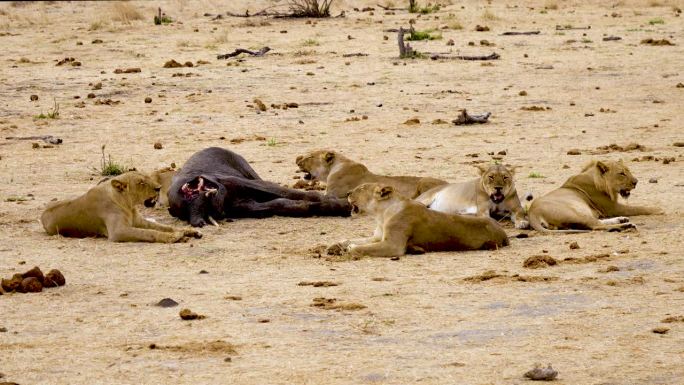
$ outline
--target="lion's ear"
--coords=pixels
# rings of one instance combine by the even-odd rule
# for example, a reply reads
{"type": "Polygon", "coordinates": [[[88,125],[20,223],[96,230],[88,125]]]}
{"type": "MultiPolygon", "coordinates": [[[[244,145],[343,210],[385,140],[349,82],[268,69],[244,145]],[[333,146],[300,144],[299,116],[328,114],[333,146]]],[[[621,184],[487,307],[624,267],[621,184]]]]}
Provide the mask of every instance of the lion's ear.
{"type": "Polygon", "coordinates": [[[111,182],[111,184],[117,191],[122,192],[126,190],[128,186],[128,184],[127,183],[116,179],[112,179],[111,182]]]}
{"type": "Polygon", "coordinates": [[[596,163],[596,167],[598,168],[601,173],[601,174],[605,174],[609,169],[609,167],[604,163],[600,161],[597,161],[596,163]]]}
{"type": "Polygon", "coordinates": [[[511,174],[511,175],[515,175],[517,171],[521,168],[523,167],[518,165],[517,166],[507,165],[506,166],[506,167],[511,174]]]}
{"type": "Polygon", "coordinates": [[[475,164],[474,167],[476,167],[478,170],[480,175],[482,175],[486,173],[488,169],[488,166],[486,166],[483,164],[475,164]]]}
{"type": "Polygon", "coordinates": [[[394,191],[394,188],[390,186],[377,186],[375,190],[375,195],[378,200],[382,200],[387,199],[391,196],[394,191]]]}
{"type": "Polygon", "coordinates": [[[296,157],[296,162],[297,164],[304,158],[302,157],[304,156],[300,155],[296,157]]]}
{"type": "Polygon", "coordinates": [[[326,152],[324,155],[324,159],[326,163],[330,163],[334,160],[335,156],[335,153],[333,152],[326,152]]]}

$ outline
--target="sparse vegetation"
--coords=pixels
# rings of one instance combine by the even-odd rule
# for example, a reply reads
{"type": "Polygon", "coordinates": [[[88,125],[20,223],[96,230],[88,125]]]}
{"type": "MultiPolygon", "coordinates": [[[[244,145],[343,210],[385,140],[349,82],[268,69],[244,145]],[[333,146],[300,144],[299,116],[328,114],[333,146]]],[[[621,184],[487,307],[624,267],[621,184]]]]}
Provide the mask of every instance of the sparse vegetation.
{"type": "Polygon", "coordinates": [[[592,40],[587,38],[583,38],[581,41],[581,42],[586,44],[594,42],[592,40]]]}
{"type": "Polygon", "coordinates": [[[33,118],[40,119],[57,119],[59,116],[59,105],[56,101],[56,99],[55,98],[53,108],[46,113],[48,114],[43,114],[42,112],[38,115],[37,115],[33,118]]]}
{"type": "Polygon", "coordinates": [[[102,145],[101,149],[102,153],[101,163],[100,166],[100,170],[96,170],[103,176],[116,176],[122,174],[127,171],[127,167],[112,160],[111,155],[109,154],[105,155],[105,145],[102,145]]]}
{"type": "Polygon", "coordinates": [[[136,9],[134,5],[129,2],[113,2],[111,6],[111,20],[119,21],[126,24],[130,24],[131,21],[137,20],[141,20],[145,17],[136,9]]]}
{"type": "Polygon", "coordinates": [[[485,20],[497,20],[498,18],[491,10],[487,9],[483,12],[482,17],[485,20]]]}
{"type": "Polygon", "coordinates": [[[269,138],[267,142],[267,146],[272,147],[276,146],[277,144],[277,140],[274,138],[269,138]]]}
{"type": "Polygon", "coordinates": [[[313,39],[307,39],[301,44],[304,46],[319,46],[320,44],[317,40],[313,39]]]}
{"type": "Polygon", "coordinates": [[[306,56],[311,56],[316,54],[318,53],[314,50],[298,50],[293,53],[293,56],[297,57],[306,56]]]}
{"type": "Polygon", "coordinates": [[[648,22],[650,25],[665,24],[665,21],[661,18],[655,18],[648,21],[648,22]]]}
{"type": "Polygon", "coordinates": [[[429,3],[425,6],[421,7],[417,2],[416,0],[410,0],[408,9],[409,13],[416,13],[427,14],[441,10],[440,9],[440,5],[438,4],[434,4],[429,3]]]}
{"type": "Polygon", "coordinates": [[[288,4],[292,17],[308,17],[321,18],[330,16],[330,7],[334,0],[289,0],[288,4]]]}
{"type": "Polygon", "coordinates": [[[433,35],[433,30],[429,30],[419,31],[414,29],[410,29],[408,37],[407,35],[406,40],[410,41],[431,40],[438,40],[442,38],[442,35],[438,33],[433,35]]]}
{"type": "Polygon", "coordinates": [[[528,178],[547,178],[541,174],[542,173],[536,172],[530,172],[528,176],[528,178]]]}

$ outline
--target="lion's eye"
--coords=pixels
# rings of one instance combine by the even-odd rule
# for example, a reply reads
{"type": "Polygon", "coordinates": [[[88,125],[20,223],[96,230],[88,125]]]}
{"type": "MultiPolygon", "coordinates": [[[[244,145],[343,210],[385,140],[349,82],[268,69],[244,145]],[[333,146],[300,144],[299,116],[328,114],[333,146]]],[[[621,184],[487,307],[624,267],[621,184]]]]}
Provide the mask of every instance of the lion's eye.
{"type": "Polygon", "coordinates": [[[494,180],[494,176],[489,176],[489,180],[493,180],[492,181],[494,180]]]}
{"type": "Polygon", "coordinates": [[[505,181],[509,179],[507,176],[504,176],[503,179],[505,181]]]}
{"type": "Polygon", "coordinates": [[[622,176],[626,176],[626,173],[622,172],[621,171],[619,175],[622,176]]]}

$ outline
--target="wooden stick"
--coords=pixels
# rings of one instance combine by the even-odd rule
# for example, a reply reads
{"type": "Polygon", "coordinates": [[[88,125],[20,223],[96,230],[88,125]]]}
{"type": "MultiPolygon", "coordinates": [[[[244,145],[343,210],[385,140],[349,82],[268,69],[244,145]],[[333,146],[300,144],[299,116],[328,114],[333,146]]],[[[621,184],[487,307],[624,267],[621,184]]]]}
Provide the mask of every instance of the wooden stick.
{"type": "Polygon", "coordinates": [[[540,31],[533,31],[523,32],[512,31],[508,32],[505,32],[500,35],[504,36],[523,35],[536,35],[540,34],[540,31]]]}
{"type": "Polygon", "coordinates": [[[234,52],[226,54],[221,55],[217,55],[217,59],[226,59],[237,56],[243,53],[244,53],[248,54],[252,56],[259,57],[263,56],[272,49],[268,48],[270,47],[264,47],[257,51],[251,51],[246,49],[238,48],[234,50],[234,52]]]}
{"type": "Polygon", "coordinates": [[[500,55],[496,53],[492,53],[492,54],[484,56],[477,56],[455,55],[457,56],[438,54],[431,54],[430,57],[433,60],[445,59],[458,60],[496,60],[500,58],[500,55]]]}
{"type": "Polygon", "coordinates": [[[492,114],[489,112],[479,115],[471,115],[467,113],[465,109],[463,109],[457,119],[451,121],[456,125],[482,124],[488,122],[488,119],[492,114]]]}

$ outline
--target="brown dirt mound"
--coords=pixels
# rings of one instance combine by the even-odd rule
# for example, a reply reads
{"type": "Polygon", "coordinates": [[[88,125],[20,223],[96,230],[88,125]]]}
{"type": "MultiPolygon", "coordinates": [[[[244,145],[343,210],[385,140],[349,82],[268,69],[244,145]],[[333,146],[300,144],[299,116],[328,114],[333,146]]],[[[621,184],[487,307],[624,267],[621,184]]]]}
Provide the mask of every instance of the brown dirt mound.
{"type": "Polygon", "coordinates": [[[523,263],[523,267],[532,269],[543,268],[550,266],[558,265],[558,260],[550,256],[546,255],[537,255],[533,256],[527,258],[523,263]]]}
{"type": "Polygon", "coordinates": [[[349,311],[365,309],[366,306],[358,303],[350,302],[338,302],[338,300],[334,298],[317,297],[312,300],[312,304],[310,306],[319,308],[327,310],[349,310],[349,311]]]}

